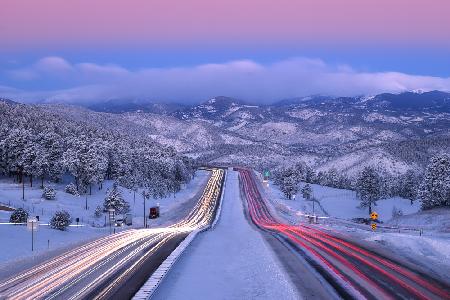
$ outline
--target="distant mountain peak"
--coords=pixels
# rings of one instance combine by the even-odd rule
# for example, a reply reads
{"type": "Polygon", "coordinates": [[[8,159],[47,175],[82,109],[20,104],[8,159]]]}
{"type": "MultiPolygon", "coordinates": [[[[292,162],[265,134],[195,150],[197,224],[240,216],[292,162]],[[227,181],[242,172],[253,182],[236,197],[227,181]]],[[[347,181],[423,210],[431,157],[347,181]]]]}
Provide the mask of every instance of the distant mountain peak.
{"type": "Polygon", "coordinates": [[[413,90],[410,92],[418,94],[422,94],[429,91],[422,89],[416,89],[414,90],[413,90]]]}
{"type": "Polygon", "coordinates": [[[7,104],[14,105],[18,104],[18,103],[12,100],[5,98],[1,98],[0,96],[0,102],[6,103],[7,104]]]}
{"type": "Polygon", "coordinates": [[[212,98],[211,98],[199,105],[205,104],[214,105],[239,105],[246,104],[242,101],[231,97],[223,96],[217,96],[212,98]]]}

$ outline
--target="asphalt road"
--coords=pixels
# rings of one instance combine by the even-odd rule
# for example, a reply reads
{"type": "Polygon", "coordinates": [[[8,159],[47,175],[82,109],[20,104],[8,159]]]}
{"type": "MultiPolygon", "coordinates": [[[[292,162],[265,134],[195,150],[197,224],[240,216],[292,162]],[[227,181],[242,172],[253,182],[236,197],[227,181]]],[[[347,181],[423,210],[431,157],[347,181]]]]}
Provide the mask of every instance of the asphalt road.
{"type": "Polygon", "coordinates": [[[135,229],[123,231],[109,236],[98,239],[69,251],[0,282],[0,298],[15,299],[130,299],[140,287],[153,272],[176,247],[191,231],[209,224],[213,219],[219,199],[225,171],[218,169],[214,169],[198,202],[189,214],[183,220],[169,227],[146,229],[135,229]]]}
{"type": "MultiPolygon", "coordinates": [[[[280,222],[273,216],[268,206],[261,195],[252,172],[241,168],[240,173],[243,193],[247,202],[250,218],[254,224],[262,230],[273,235],[290,249],[298,254],[298,258],[306,262],[313,268],[315,273],[328,283],[340,297],[347,299],[450,299],[450,285],[435,278],[419,269],[379,253],[373,249],[364,247],[344,237],[327,232],[319,227],[306,225],[291,225],[280,222]]],[[[297,272],[298,277],[308,276],[306,267],[297,272]]],[[[326,297],[321,294],[319,298],[326,297]]]]}

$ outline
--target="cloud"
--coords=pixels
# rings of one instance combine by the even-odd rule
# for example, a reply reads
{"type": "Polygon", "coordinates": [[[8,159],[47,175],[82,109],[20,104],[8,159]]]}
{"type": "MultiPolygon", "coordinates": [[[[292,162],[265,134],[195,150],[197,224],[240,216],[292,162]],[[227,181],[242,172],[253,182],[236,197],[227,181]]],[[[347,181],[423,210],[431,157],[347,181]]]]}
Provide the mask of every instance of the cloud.
{"type": "Polygon", "coordinates": [[[415,89],[432,90],[450,90],[450,78],[412,75],[398,72],[361,72],[348,65],[331,65],[319,59],[303,58],[294,58],[280,61],[270,64],[261,64],[251,60],[241,60],[218,64],[205,64],[192,67],[128,69],[115,65],[101,65],[87,62],[73,64],[59,57],[47,57],[26,68],[12,70],[8,72],[11,80],[41,82],[56,87],[50,90],[20,89],[1,89],[2,95],[24,101],[37,101],[79,103],[102,101],[114,99],[146,99],[165,102],[197,102],[218,95],[225,95],[259,103],[268,103],[279,99],[317,94],[348,96],[386,92],[398,92],[415,89]]]}

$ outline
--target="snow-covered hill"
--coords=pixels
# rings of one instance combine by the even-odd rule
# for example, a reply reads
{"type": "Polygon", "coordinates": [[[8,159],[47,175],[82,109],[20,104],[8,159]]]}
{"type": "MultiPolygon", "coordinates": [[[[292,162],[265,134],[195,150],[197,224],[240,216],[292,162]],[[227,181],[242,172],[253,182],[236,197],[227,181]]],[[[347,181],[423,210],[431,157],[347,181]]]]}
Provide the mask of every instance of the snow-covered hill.
{"type": "Polygon", "coordinates": [[[304,162],[319,170],[334,168],[341,172],[355,173],[367,165],[381,165],[390,173],[402,173],[411,168],[422,168],[431,155],[450,150],[450,93],[433,91],[419,93],[413,92],[355,97],[343,97],[315,96],[284,100],[271,105],[253,105],[240,100],[221,96],[212,98],[198,105],[188,106],[154,104],[143,102],[121,102],[106,109],[96,105],[96,112],[80,107],[61,105],[41,105],[46,109],[70,119],[98,124],[103,127],[123,132],[129,132],[173,147],[178,151],[206,162],[251,166],[259,169],[304,162]],[[147,110],[136,109],[137,105],[147,107],[147,110]],[[111,109],[116,113],[108,113],[111,109]]]}

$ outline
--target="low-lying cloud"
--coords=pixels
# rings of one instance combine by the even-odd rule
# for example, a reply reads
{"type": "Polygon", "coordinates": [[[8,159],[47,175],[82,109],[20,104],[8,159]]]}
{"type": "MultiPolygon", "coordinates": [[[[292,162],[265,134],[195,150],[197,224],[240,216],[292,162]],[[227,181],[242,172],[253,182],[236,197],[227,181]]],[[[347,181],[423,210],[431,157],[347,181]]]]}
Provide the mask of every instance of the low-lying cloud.
{"type": "Polygon", "coordinates": [[[269,103],[280,99],[318,94],[341,96],[348,96],[389,92],[398,92],[417,89],[430,90],[450,90],[450,78],[412,75],[398,72],[361,72],[347,65],[330,65],[319,59],[297,58],[285,60],[270,64],[261,64],[251,60],[241,60],[218,64],[205,64],[192,67],[128,69],[117,65],[101,65],[93,63],[72,63],[60,57],[46,57],[27,67],[4,71],[10,85],[0,84],[0,96],[26,102],[42,101],[49,102],[61,102],[78,104],[118,99],[149,100],[164,102],[174,102],[189,103],[198,102],[217,95],[224,95],[238,98],[257,103],[269,103]],[[64,87],[51,89],[17,89],[12,83],[22,84],[27,82],[45,83],[45,86],[64,87]]]}

